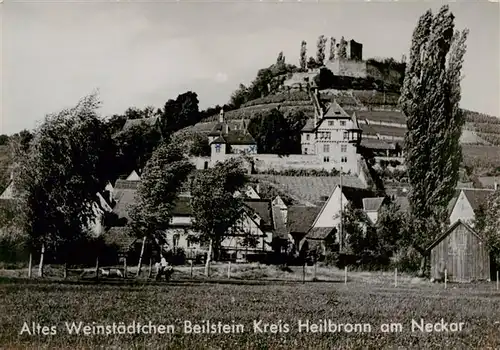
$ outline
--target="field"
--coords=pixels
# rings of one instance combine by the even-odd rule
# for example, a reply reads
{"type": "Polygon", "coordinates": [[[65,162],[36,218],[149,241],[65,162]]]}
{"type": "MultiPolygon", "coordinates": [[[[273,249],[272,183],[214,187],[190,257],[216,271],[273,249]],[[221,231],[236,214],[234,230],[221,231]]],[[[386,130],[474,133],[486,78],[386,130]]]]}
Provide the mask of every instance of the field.
{"type": "MultiPolygon", "coordinates": [[[[452,348],[457,349],[494,348],[500,346],[500,294],[493,283],[471,284],[448,284],[448,288],[406,275],[400,276],[395,287],[392,272],[348,272],[348,283],[344,285],[344,272],[333,268],[319,267],[316,275],[318,282],[312,282],[312,267],[306,268],[306,283],[302,283],[302,268],[296,267],[286,273],[271,266],[253,264],[233,265],[231,279],[227,275],[227,264],[213,265],[211,280],[204,279],[202,266],[195,267],[192,278],[189,267],[177,268],[172,282],[147,282],[143,279],[132,281],[107,279],[96,285],[93,281],[78,281],[73,278],[63,282],[54,280],[60,272],[54,267],[47,267],[49,277],[45,281],[0,277],[0,348],[16,349],[21,348],[102,348],[237,349],[350,349],[354,348],[377,349],[392,347],[413,348],[452,348]],[[135,322],[157,325],[173,325],[174,334],[100,334],[82,335],[68,334],[65,322],[89,325],[131,324],[135,322]],[[244,330],[239,333],[215,333],[187,334],[183,322],[190,321],[194,324],[202,324],[207,319],[213,324],[242,324],[244,330]],[[363,324],[364,332],[313,332],[314,328],[303,327],[299,332],[299,323],[318,323],[323,319],[331,320],[332,326],[348,328],[337,324],[363,324]],[[421,318],[427,323],[456,323],[463,322],[462,331],[452,332],[423,332],[411,324],[414,319],[420,326],[421,318]],[[33,322],[45,326],[56,326],[56,335],[36,335],[20,334],[25,321],[31,330],[33,322]],[[262,332],[264,323],[281,324],[281,331],[262,332]],[[390,333],[381,332],[380,327],[384,323],[401,324],[401,329],[394,328],[390,333]],[[263,322],[256,329],[253,324],[254,320],[263,322]]],[[[14,276],[6,270],[0,270],[2,276],[14,276]]],[[[18,270],[17,276],[25,275],[26,271],[18,270]]]]}
{"type": "Polygon", "coordinates": [[[222,349],[377,349],[397,347],[421,349],[457,349],[494,348],[500,346],[500,325],[494,323],[499,321],[500,293],[491,284],[450,286],[445,291],[442,285],[413,284],[408,280],[395,287],[388,283],[351,282],[345,285],[341,283],[308,283],[220,284],[174,282],[161,285],[94,285],[30,282],[22,283],[5,280],[0,285],[0,347],[12,349],[23,348],[117,348],[222,349]],[[151,334],[69,335],[64,322],[107,325],[122,322],[129,326],[133,321],[158,325],[174,325],[174,334],[151,334]],[[328,318],[334,323],[369,324],[372,332],[345,332],[319,333],[307,332],[305,327],[299,332],[299,321],[316,323],[328,318]],[[201,324],[203,320],[228,324],[243,324],[243,333],[215,334],[185,334],[184,321],[201,324]],[[422,332],[416,328],[411,329],[413,319],[420,323],[421,317],[427,322],[464,322],[462,332],[422,332]],[[57,327],[55,335],[18,335],[25,322],[57,327]],[[389,333],[380,332],[380,325],[384,323],[401,323],[402,330],[389,333]],[[281,324],[281,333],[261,333],[263,323],[281,324]],[[262,320],[261,327],[254,330],[253,320],[262,320]]]}

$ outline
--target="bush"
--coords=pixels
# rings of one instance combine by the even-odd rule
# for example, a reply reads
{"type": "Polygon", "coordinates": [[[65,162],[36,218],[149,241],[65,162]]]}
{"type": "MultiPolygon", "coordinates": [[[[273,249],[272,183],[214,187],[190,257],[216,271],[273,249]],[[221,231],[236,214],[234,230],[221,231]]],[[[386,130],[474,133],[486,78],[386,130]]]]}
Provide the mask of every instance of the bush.
{"type": "Polygon", "coordinates": [[[395,253],[390,259],[390,264],[392,268],[396,268],[402,272],[415,272],[419,270],[420,266],[421,256],[415,249],[410,247],[411,248],[402,248],[395,253]]]}
{"type": "Polygon", "coordinates": [[[177,248],[174,250],[170,250],[167,252],[165,257],[168,262],[172,265],[184,265],[186,262],[186,255],[185,251],[181,248],[177,248]]]}

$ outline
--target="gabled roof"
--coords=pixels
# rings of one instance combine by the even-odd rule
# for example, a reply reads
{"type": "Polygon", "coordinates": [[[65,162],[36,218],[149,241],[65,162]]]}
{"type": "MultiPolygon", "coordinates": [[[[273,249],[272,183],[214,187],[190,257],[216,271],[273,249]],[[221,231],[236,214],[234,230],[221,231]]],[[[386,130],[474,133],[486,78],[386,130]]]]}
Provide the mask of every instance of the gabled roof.
{"type": "Polygon", "coordinates": [[[317,239],[321,240],[326,239],[329,235],[335,231],[336,231],[336,227],[314,227],[309,230],[309,231],[306,236],[307,239],[317,239]]]}
{"type": "Polygon", "coordinates": [[[221,132],[224,134],[226,133],[226,129],[229,129],[229,131],[240,130],[244,130],[245,126],[245,121],[243,120],[228,120],[230,121],[216,122],[213,126],[208,134],[208,136],[219,136],[221,132]]]}
{"type": "Polygon", "coordinates": [[[361,209],[363,209],[363,199],[366,198],[373,198],[375,194],[371,191],[367,189],[363,189],[345,186],[342,186],[342,191],[347,200],[356,208],[361,209]]]}
{"type": "Polygon", "coordinates": [[[115,246],[118,250],[119,253],[128,253],[132,248],[137,239],[132,233],[131,229],[127,227],[111,227],[108,231],[104,233],[103,237],[106,244],[111,246],[115,246]]]}
{"type": "Polygon", "coordinates": [[[228,144],[233,145],[252,145],[256,144],[256,142],[254,138],[248,133],[242,130],[234,130],[224,135],[224,139],[228,144]]]}
{"type": "Polygon", "coordinates": [[[248,199],[244,201],[244,204],[254,212],[259,215],[262,220],[261,225],[263,227],[273,227],[272,217],[271,200],[253,199],[248,199]]]}
{"type": "Polygon", "coordinates": [[[395,150],[397,146],[393,143],[388,142],[384,140],[365,138],[363,139],[362,139],[360,144],[361,146],[369,149],[384,150],[395,150]]]}
{"type": "Polygon", "coordinates": [[[128,119],[125,123],[122,130],[126,131],[136,126],[144,125],[149,126],[151,127],[156,125],[160,117],[156,116],[154,117],[144,118],[132,119],[128,119]]]}
{"type": "Polygon", "coordinates": [[[126,189],[137,189],[141,181],[133,181],[118,179],[115,183],[114,189],[115,193],[117,190],[126,189]]]}
{"type": "Polygon", "coordinates": [[[314,119],[308,119],[306,122],[305,126],[300,130],[303,132],[313,132],[315,128],[314,121],[314,119]]]}
{"type": "Polygon", "coordinates": [[[485,188],[494,189],[496,183],[500,185],[500,177],[488,176],[484,176],[486,177],[478,177],[478,180],[482,187],[485,188]]]}
{"type": "Polygon", "coordinates": [[[494,190],[484,189],[462,189],[461,191],[464,193],[471,206],[474,210],[478,210],[479,209],[481,205],[485,205],[487,202],[489,196],[493,193],[494,193],[494,190]]]}
{"type": "Polygon", "coordinates": [[[126,179],[126,181],[140,181],[141,179],[137,172],[134,170],[133,170],[126,179]]]}
{"type": "Polygon", "coordinates": [[[479,235],[476,231],[467,224],[463,222],[459,219],[453,224],[440,236],[427,248],[428,253],[431,249],[432,249],[437,245],[452,232],[460,225],[464,226],[468,231],[477,237],[480,241],[485,242],[484,238],[479,235]]]}
{"type": "Polygon", "coordinates": [[[14,184],[12,180],[5,189],[0,195],[0,199],[13,199],[14,197],[14,184]]]}
{"type": "Polygon", "coordinates": [[[378,211],[381,207],[383,203],[386,199],[385,197],[376,197],[374,198],[363,198],[362,203],[363,201],[363,209],[366,211],[378,211]]]}
{"type": "Polygon", "coordinates": [[[321,209],[321,207],[291,206],[288,210],[287,222],[288,232],[293,233],[304,233],[304,234],[308,232],[321,209]]]}
{"type": "Polygon", "coordinates": [[[220,136],[216,138],[209,144],[225,144],[227,143],[223,136],[220,136]]]}
{"type": "Polygon", "coordinates": [[[136,196],[137,190],[132,188],[121,188],[119,189],[115,188],[114,196],[116,203],[113,209],[113,212],[118,215],[119,218],[125,218],[130,221],[129,211],[130,207],[136,203],[136,196]]]}
{"type": "Polygon", "coordinates": [[[323,117],[329,119],[334,118],[351,119],[351,116],[348,114],[346,112],[337,102],[333,100],[326,109],[326,110],[323,117]]]}

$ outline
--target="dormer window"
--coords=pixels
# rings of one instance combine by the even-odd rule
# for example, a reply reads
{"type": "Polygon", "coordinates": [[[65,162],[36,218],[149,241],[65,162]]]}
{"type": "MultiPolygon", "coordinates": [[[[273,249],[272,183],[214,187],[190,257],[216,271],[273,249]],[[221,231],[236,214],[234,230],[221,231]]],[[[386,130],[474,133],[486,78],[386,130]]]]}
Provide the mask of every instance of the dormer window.
{"type": "Polygon", "coordinates": [[[328,126],[334,126],[334,121],[328,121],[328,126]]]}

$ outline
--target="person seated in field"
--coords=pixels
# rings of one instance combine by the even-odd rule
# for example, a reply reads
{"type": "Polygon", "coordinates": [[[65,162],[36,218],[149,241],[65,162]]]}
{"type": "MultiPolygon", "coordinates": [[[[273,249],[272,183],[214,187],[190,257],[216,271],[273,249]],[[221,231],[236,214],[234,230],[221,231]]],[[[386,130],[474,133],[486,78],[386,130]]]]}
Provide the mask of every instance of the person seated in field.
{"type": "Polygon", "coordinates": [[[157,271],[156,280],[160,280],[162,276],[165,276],[165,280],[168,281],[170,280],[171,276],[173,273],[173,269],[162,254],[161,258],[159,263],[155,264],[157,265],[157,271]]]}

